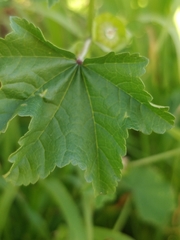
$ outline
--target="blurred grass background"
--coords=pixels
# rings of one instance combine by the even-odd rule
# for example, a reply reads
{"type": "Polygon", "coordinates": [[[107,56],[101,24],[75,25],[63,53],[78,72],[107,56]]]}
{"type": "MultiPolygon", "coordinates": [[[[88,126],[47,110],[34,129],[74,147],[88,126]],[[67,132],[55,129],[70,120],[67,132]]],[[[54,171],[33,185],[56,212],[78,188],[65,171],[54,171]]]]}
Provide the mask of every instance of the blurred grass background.
{"type": "Polygon", "coordinates": [[[70,165],[62,169],[57,169],[45,180],[41,180],[34,185],[15,187],[5,181],[2,176],[7,172],[11,165],[8,161],[8,156],[18,148],[18,140],[28,129],[29,118],[15,118],[10,124],[6,133],[0,135],[0,239],[7,240],[38,240],[42,239],[65,240],[96,240],[115,239],[126,240],[130,239],[143,240],[180,240],[180,234],[180,4],[179,0],[91,0],[66,0],[60,1],[49,8],[47,2],[43,0],[0,0],[0,37],[5,37],[11,30],[9,22],[9,17],[14,15],[28,19],[41,29],[45,37],[58,47],[74,52],[78,56],[85,41],[90,35],[89,29],[93,28],[92,35],[93,41],[87,57],[95,57],[103,55],[109,51],[139,53],[149,59],[149,63],[146,74],[142,78],[147,89],[153,97],[155,104],[170,106],[170,111],[176,116],[175,127],[162,135],[153,133],[149,136],[130,130],[127,145],[127,155],[124,159],[125,168],[116,193],[112,196],[99,196],[95,200],[91,186],[85,182],[82,171],[70,165]],[[113,44],[111,40],[117,33],[117,28],[122,37],[113,44]],[[109,20],[109,26],[103,25],[109,20]],[[92,3],[96,9],[91,10],[92,3]],[[106,34],[102,36],[105,27],[106,34]]]}

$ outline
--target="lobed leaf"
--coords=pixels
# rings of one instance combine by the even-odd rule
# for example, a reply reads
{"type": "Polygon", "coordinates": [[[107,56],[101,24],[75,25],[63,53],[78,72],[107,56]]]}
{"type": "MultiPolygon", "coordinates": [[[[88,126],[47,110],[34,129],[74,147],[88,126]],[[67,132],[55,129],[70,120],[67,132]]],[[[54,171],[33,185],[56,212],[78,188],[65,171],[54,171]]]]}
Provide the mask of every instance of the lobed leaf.
{"type": "Polygon", "coordinates": [[[144,67],[149,63],[147,59],[136,54],[131,55],[127,53],[119,54],[110,53],[103,57],[92,59],[86,59],[83,64],[77,64],[75,55],[71,53],[58,48],[45,40],[40,30],[25,20],[13,16],[11,23],[13,32],[6,36],[6,39],[0,39],[0,79],[1,83],[0,98],[0,131],[4,132],[10,120],[17,116],[31,116],[31,120],[28,132],[19,140],[20,148],[11,155],[9,161],[13,163],[10,171],[6,174],[6,178],[18,184],[25,184],[34,183],[40,178],[45,178],[56,166],[62,167],[70,163],[77,165],[84,171],[86,180],[93,183],[96,194],[113,192],[121,175],[122,163],[120,158],[126,154],[126,139],[128,135],[127,130],[131,128],[149,134],[153,131],[163,133],[172,126],[174,118],[168,111],[167,107],[157,106],[151,103],[152,97],[144,90],[144,86],[139,77],[145,72],[144,67]]]}

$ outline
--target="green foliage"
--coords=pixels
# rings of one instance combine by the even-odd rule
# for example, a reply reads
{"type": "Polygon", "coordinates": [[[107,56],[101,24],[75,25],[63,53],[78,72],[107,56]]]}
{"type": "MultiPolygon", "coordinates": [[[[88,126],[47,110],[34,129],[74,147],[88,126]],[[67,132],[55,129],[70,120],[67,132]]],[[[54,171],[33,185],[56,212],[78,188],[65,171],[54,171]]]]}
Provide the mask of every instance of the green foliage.
{"type": "Polygon", "coordinates": [[[47,180],[47,181],[43,183],[43,185],[46,191],[48,191],[54,200],[57,204],[57,205],[63,212],[68,224],[70,229],[69,236],[70,239],[74,239],[77,240],[82,239],[86,239],[86,235],[81,216],[80,215],[79,211],[72,199],[70,195],[64,186],[56,179],[50,179],[52,180],[47,180]]]}
{"type": "Polygon", "coordinates": [[[73,54],[57,48],[45,40],[40,31],[27,21],[12,17],[11,22],[13,33],[9,34],[5,40],[1,40],[0,73],[2,85],[1,92],[1,130],[5,130],[9,121],[16,115],[32,117],[29,130],[20,141],[21,147],[9,158],[13,165],[6,177],[15,183],[25,185],[36,182],[39,177],[44,178],[57,166],[62,167],[70,163],[77,165],[85,171],[86,181],[93,183],[96,194],[113,192],[122,168],[120,157],[126,154],[125,143],[127,136],[127,129],[134,129],[148,134],[152,131],[162,133],[173,125],[173,117],[167,112],[167,108],[160,107],[149,103],[152,98],[144,89],[143,85],[139,78],[144,72],[147,60],[137,54],[131,55],[125,53],[116,55],[112,53],[100,58],[85,60],[83,64],[78,62],[73,54]]]}
{"type": "Polygon", "coordinates": [[[3,230],[6,224],[6,220],[7,221],[10,209],[10,208],[15,197],[17,192],[17,188],[16,188],[10,184],[5,184],[4,189],[3,195],[0,198],[0,211],[3,217],[2,219],[1,217],[0,226],[0,237],[1,235],[3,230]]]}
{"type": "Polygon", "coordinates": [[[130,173],[126,177],[126,174],[123,179],[123,183],[129,188],[133,195],[135,204],[136,204],[139,213],[141,217],[145,220],[161,226],[167,223],[172,210],[174,209],[174,195],[171,188],[170,184],[167,183],[158,172],[153,169],[147,168],[143,168],[139,167],[141,168],[132,169],[130,173]]]}
{"type": "Polygon", "coordinates": [[[113,231],[109,229],[100,227],[96,227],[94,230],[95,236],[94,240],[95,238],[95,240],[106,239],[109,237],[110,239],[117,240],[121,239],[122,240],[132,240],[134,239],[124,234],[120,233],[117,231],[113,231]]]}
{"type": "Polygon", "coordinates": [[[66,0],[62,1],[50,0],[6,0],[0,2],[0,64],[0,174],[0,217],[0,239],[9,240],[23,239],[82,240],[126,239],[149,240],[180,239],[180,216],[179,212],[180,168],[179,162],[180,146],[180,83],[179,6],[179,0],[161,0],[157,2],[148,0],[89,0],[66,0]],[[27,184],[31,181],[47,177],[27,186],[14,186],[2,177],[8,170],[11,181],[27,184]],[[84,174],[87,181],[92,181],[96,192],[112,192],[117,184],[116,191],[112,194],[100,195],[95,198],[92,186],[84,180],[84,174]],[[70,157],[67,166],[57,157],[63,148],[70,157]],[[103,155],[98,155],[91,169],[90,162],[98,148],[98,154],[104,150],[107,160],[104,165],[103,155]],[[165,108],[153,104],[170,107],[170,112],[175,115],[174,127],[169,129],[173,123],[173,117],[165,108]],[[97,130],[97,148],[93,148],[95,132],[97,130]],[[82,146],[88,154],[80,160],[82,146]],[[57,122],[54,114],[56,110],[60,113],[57,122]],[[11,28],[9,22],[9,16],[19,16],[11,19],[11,28]],[[69,144],[57,145],[63,141],[69,144]],[[88,115],[91,116],[83,127],[88,115]],[[68,149],[74,149],[73,153],[69,153],[68,149]],[[96,128],[89,128],[93,123],[96,128]],[[37,137],[42,133],[39,142],[37,137]],[[73,136],[72,130],[78,134],[73,136]],[[91,99],[92,105],[86,100],[91,99]],[[90,138],[92,145],[87,143],[90,138]],[[64,130],[65,135],[59,130],[64,130]],[[99,171],[98,166],[104,171],[99,171]],[[141,111],[138,105],[142,105],[141,111]],[[67,94],[62,97],[66,90],[67,94]],[[122,170],[121,156],[123,164],[122,170]],[[82,134],[83,138],[78,137],[82,134]]]}

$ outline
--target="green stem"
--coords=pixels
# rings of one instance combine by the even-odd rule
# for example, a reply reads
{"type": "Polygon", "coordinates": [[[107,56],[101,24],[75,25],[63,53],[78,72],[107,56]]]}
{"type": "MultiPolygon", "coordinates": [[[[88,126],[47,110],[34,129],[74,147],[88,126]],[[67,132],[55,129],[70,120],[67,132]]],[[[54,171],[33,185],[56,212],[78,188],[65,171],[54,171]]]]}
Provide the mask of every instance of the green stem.
{"type": "Polygon", "coordinates": [[[95,0],[90,0],[89,6],[88,17],[88,27],[89,35],[91,38],[92,34],[92,30],[94,17],[95,2],[95,0]]]}
{"type": "Polygon", "coordinates": [[[84,46],[82,50],[77,59],[77,63],[79,64],[83,64],[81,63],[83,62],[86,55],[88,51],[91,44],[91,39],[87,39],[85,42],[84,46]]]}
{"type": "Polygon", "coordinates": [[[87,24],[88,30],[88,34],[89,36],[87,40],[86,40],[83,48],[77,59],[77,63],[80,65],[82,64],[87,53],[91,44],[92,32],[93,23],[94,17],[95,1],[96,0],[90,0],[89,7],[87,24]]]}
{"type": "Polygon", "coordinates": [[[180,148],[177,148],[169,151],[148,157],[140,159],[136,161],[131,162],[128,166],[131,167],[136,167],[150,164],[156,162],[161,161],[163,160],[171,157],[180,154],[180,148]]]}
{"type": "Polygon", "coordinates": [[[131,210],[131,201],[130,197],[129,197],[126,202],[122,210],[119,215],[117,220],[116,221],[115,226],[114,224],[113,230],[118,231],[122,230],[123,227],[126,222],[127,219],[131,210]]]}
{"type": "Polygon", "coordinates": [[[82,240],[86,239],[86,235],[84,227],[83,220],[80,213],[76,203],[75,203],[73,198],[72,197],[72,196],[66,188],[63,183],[61,183],[58,179],[54,178],[50,178],[40,182],[42,187],[46,190],[49,195],[54,201],[59,209],[59,212],[63,214],[69,228],[70,239],[77,240],[84,239],[82,240]]]}
{"type": "Polygon", "coordinates": [[[93,217],[93,209],[92,196],[86,192],[85,191],[82,195],[83,205],[83,209],[84,217],[86,232],[86,238],[87,240],[91,240],[95,239],[93,237],[93,219],[92,221],[93,217]]]}

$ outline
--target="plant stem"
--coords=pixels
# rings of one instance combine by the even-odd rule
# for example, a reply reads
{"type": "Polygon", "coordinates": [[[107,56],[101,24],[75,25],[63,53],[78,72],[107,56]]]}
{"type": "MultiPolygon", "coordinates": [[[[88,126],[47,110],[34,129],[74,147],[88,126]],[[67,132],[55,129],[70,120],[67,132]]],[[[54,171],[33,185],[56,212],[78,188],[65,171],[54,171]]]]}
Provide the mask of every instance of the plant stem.
{"type": "Polygon", "coordinates": [[[131,206],[130,205],[131,201],[130,196],[125,203],[125,204],[122,210],[119,215],[117,220],[116,221],[115,226],[114,224],[113,230],[119,231],[122,230],[123,227],[131,210],[131,206]]]}
{"type": "Polygon", "coordinates": [[[93,205],[92,201],[92,197],[91,194],[86,193],[88,192],[84,192],[82,193],[83,209],[84,217],[86,232],[86,238],[87,240],[91,240],[95,239],[93,237],[93,220],[92,222],[93,209],[92,205],[93,205]]]}
{"type": "Polygon", "coordinates": [[[95,0],[90,0],[89,5],[88,17],[87,21],[87,25],[89,38],[86,40],[83,48],[77,59],[77,62],[80,66],[83,63],[84,59],[84,58],[86,55],[89,49],[91,43],[92,33],[93,22],[94,18],[95,0]]]}
{"type": "Polygon", "coordinates": [[[77,59],[77,63],[80,64],[82,64],[83,60],[84,62],[84,57],[85,57],[89,49],[91,43],[91,39],[90,38],[86,40],[83,48],[77,59]]]}
{"type": "Polygon", "coordinates": [[[92,34],[92,29],[94,17],[95,2],[95,0],[90,0],[89,6],[88,17],[88,27],[89,35],[91,38],[92,34]]]}
{"type": "Polygon", "coordinates": [[[145,165],[160,161],[161,161],[170,157],[175,156],[179,154],[180,154],[180,148],[178,148],[158,154],[148,157],[140,159],[136,161],[131,162],[128,166],[131,167],[136,167],[145,165]]]}

